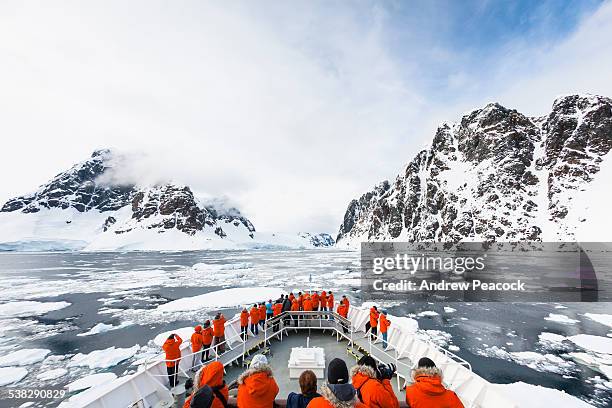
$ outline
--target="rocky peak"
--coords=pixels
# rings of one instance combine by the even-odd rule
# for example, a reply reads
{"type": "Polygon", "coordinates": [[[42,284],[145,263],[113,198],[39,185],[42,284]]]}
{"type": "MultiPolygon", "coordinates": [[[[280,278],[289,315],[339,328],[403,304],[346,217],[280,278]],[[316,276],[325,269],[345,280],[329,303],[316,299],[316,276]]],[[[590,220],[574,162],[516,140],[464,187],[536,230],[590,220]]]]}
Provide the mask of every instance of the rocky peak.
{"type": "Polygon", "coordinates": [[[434,136],[431,147],[418,153],[391,185],[379,186],[350,202],[336,240],[340,245],[363,240],[448,241],[471,240],[498,241],[541,240],[544,229],[554,230],[568,240],[569,229],[556,230],[555,225],[561,225],[574,190],[581,190],[599,170],[601,162],[612,146],[612,105],[608,97],[571,95],[557,99],[549,116],[532,118],[494,102],[467,114],[457,123],[440,125],[434,136]]]}

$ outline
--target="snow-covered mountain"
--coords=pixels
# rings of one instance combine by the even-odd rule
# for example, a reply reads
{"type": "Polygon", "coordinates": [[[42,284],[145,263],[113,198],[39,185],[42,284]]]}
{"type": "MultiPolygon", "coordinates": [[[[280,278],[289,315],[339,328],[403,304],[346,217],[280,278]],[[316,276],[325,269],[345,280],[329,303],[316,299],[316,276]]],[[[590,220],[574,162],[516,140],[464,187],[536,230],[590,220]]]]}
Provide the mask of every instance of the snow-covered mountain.
{"type": "Polygon", "coordinates": [[[568,95],[555,100],[548,116],[532,118],[493,102],[466,115],[457,123],[444,123],[437,130],[430,147],[418,153],[394,182],[385,181],[349,204],[337,236],[337,245],[341,247],[357,247],[361,241],[517,241],[521,240],[544,241],[609,241],[612,224],[609,213],[612,183],[612,99],[591,95],[568,95]]]}
{"type": "Polygon", "coordinates": [[[0,210],[0,250],[46,250],[69,249],[102,250],[211,249],[267,247],[284,247],[301,248],[326,247],[335,244],[328,234],[274,234],[258,233],[250,220],[243,216],[237,208],[224,205],[222,200],[199,200],[188,186],[166,183],[149,186],[143,186],[114,182],[112,175],[125,157],[105,149],[95,151],[90,158],[61,173],[33,193],[11,199],[0,210]]]}

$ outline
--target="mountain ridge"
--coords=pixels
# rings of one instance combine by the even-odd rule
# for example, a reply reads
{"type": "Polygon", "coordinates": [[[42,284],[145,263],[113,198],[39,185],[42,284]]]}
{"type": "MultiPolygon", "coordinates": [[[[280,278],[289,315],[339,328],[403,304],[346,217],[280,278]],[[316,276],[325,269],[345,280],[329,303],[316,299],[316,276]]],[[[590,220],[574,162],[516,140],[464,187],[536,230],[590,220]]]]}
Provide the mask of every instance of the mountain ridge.
{"type": "Polygon", "coordinates": [[[491,103],[467,113],[456,123],[444,123],[438,127],[430,147],[417,153],[393,182],[383,181],[357,199],[350,201],[335,242],[341,247],[356,247],[360,241],[443,241],[480,240],[484,241],[551,240],[576,239],[587,223],[592,230],[598,226],[577,219],[589,212],[575,208],[576,200],[588,201],[580,194],[597,176],[612,146],[612,100],[601,95],[565,95],[554,100],[551,112],[543,117],[532,118],[496,103],[491,103]]]}

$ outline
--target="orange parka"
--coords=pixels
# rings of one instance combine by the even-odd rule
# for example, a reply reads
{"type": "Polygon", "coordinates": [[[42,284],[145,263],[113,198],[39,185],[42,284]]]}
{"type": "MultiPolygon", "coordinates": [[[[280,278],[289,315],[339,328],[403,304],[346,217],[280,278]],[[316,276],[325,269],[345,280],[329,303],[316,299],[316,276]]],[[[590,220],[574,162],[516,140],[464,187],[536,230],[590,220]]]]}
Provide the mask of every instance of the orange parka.
{"type": "Polygon", "coordinates": [[[259,308],[259,320],[261,321],[265,321],[266,319],[266,309],[265,305],[260,305],[259,308]]]}
{"type": "Polygon", "coordinates": [[[250,309],[250,323],[253,324],[258,324],[260,320],[260,313],[258,308],[254,306],[250,309]]]}
{"type": "Polygon", "coordinates": [[[355,398],[355,402],[347,402],[339,401],[331,391],[327,385],[323,385],[321,388],[321,397],[317,397],[311,400],[307,406],[307,408],[342,408],[346,407],[361,408],[369,408],[360,402],[355,398]]]}
{"type": "Polygon", "coordinates": [[[297,299],[292,300],[291,311],[299,311],[299,305],[297,299]]]}
{"type": "Polygon", "coordinates": [[[245,309],[244,308],[241,312],[240,317],[240,323],[241,327],[247,327],[249,323],[249,314],[247,310],[245,309]]]}
{"type": "Polygon", "coordinates": [[[441,372],[437,367],[430,368],[416,368],[413,372],[414,383],[406,387],[406,402],[412,408],[438,407],[451,408],[463,408],[464,406],[458,397],[453,391],[445,389],[442,383],[441,372]]]}
{"type": "Polygon", "coordinates": [[[379,312],[375,309],[372,307],[370,310],[370,314],[369,319],[370,325],[372,328],[376,328],[378,325],[379,312]]]}
{"type": "Polygon", "coordinates": [[[199,324],[194,328],[194,332],[191,336],[191,342],[192,352],[194,353],[199,352],[202,348],[203,343],[202,332],[202,328],[199,324]]]}
{"type": "Polygon", "coordinates": [[[213,319],[213,334],[215,337],[219,337],[224,336],[225,330],[225,324],[226,320],[224,316],[222,314],[219,319],[213,319]]]}
{"type": "Polygon", "coordinates": [[[319,308],[320,296],[316,293],[312,295],[312,300],[313,308],[319,308]]]}
{"type": "Polygon", "coordinates": [[[386,333],[391,323],[390,322],[387,318],[385,314],[380,314],[379,322],[380,332],[381,333],[386,333]]]}
{"type": "Polygon", "coordinates": [[[271,369],[268,365],[247,369],[238,379],[238,387],[237,404],[238,408],[272,408],[276,397],[280,389],[272,375],[271,369]]]}
{"type": "Polygon", "coordinates": [[[178,362],[181,357],[181,353],[180,346],[182,344],[182,340],[179,335],[174,335],[174,337],[170,339],[170,338],[165,341],[162,347],[166,355],[166,365],[169,367],[174,367],[178,362]]]}
{"type": "Polygon", "coordinates": [[[345,318],[348,318],[348,309],[346,305],[344,304],[340,304],[337,309],[337,313],[341,316],[345,318]]]}
{"type": "Polygon", "coordinates": [[[326,291],[322,291],[320,297],[320,301],[321,307],[327,307],[327,293],[326,291]]]}
{"type": "Polygon", "coordinates": [[[351,372],[352,382],[360,397],[362,402],[369,408],[399,408],[399,402],[393,390],[390,380],[386,379],[382,380],[377,379],[375,371],[370,366],[358,366],[352,368],[351,372]]]}
{"type": "Polygon", "coordinates": [[[281,314],[282,310],[282,303],[275,303],[273,306],[273,316],[277,316],[281,314]]]}
{"type": "Polygon", "coordinates": [[[306,311],[312,311],[313,309],[313,302],[310,297],[306,297],[303,302],[303,310],[306,311]]]}
{"type": "Polygon", "coordinates": [[[330,293],[327,299],[327,307],[331,310],[333,309],[334,303],[334,295],[330,293]]]}
{"type": "MultiPolygon", "coordinates": [[[[185,401],[183,408],[190,408],[190,405],[192,397],[198,389],[206,385],[207,385],[214,389],[218,389],[222,396],[224,396],[227,402],[229,396],[228,389],[223,378],[224,368],[221,362],[215,361],[201,368],[196,374],[194,380],[194,388],[192,393],[185,401]]],[[[211,408],[224,408],[221,400],[213,392],[214,398],[211,408]]]]}
{"type": "Polygon", "coordinates": [[[208,327],[202,329],[202,341],[203,345],[208,346],[212,343],[213,335],[213,331],[212,327],[208,326],[208,327]]]}

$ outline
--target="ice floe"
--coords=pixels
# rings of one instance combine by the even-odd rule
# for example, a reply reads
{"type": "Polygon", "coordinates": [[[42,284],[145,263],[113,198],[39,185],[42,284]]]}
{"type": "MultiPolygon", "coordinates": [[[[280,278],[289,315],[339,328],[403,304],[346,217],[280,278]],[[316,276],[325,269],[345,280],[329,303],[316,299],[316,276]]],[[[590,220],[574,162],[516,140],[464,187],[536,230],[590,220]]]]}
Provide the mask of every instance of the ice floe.
{"type": "Polygon", "coordinates": [[[588,351],[592,351],[596,353],[611,354],[612,356],[612,338],[607,338],[607,337],[584,334],[580,334],[566,338],[581,348],[588,351]]]}
{"type": "Polygon", "coordinates": [[[447,313],[451,313],[456,312],[456,309],[455,309],[451,307],[445,306],[444,308],[444,312],[447,313]]]}
{"type": "Polygon", "coordinates": [[[417,314],[418,317],[431,317],[440,315],[437,312],[428,310],[427,311],[423,311],[417,314]]]}
{"type": "Polygon", "coordinates": [[[93,327],[88,331],[84,333],[77,334],[77,336],[88,336],[102,333],[106,332],[121,329],[133,325],[134,323],[130,321],[125,321],[118,325],[99,323],[93,327]]]}
{"type": "Polygon", "coordinates": [[[44,315],[49,312],[66,308],[72,304],[63,301],[57,302],[20,301],[17,301],[0,304],[0,318],[23,317],[44,315]]]}
{"type": "Polygon", "coordinates": [[[129,348],[120,348],[110,347],[106,349],[93,351],[87,354],[80,353],[72,357],[67,366],[69,367],[82,366],[86,366],[91,369],[102,368],[108,368],[116,365],[123,361],[128,359],[135,355],[141,347],[139,345],[135,345],[129,348]]]}
{"type": "Polygon", "coordinates": [[[585,313],[584,316],[592,320],[612,328],[612,315],[610,314],[603,314],[585,313]]]}
{"type": "Polygon", "coordinates": [[[189,311],[203,309],[216,309],[233,307],[252,303],[270,299],[277,299],[282,294],[287,292],[280,288],[270,287],[244,287],[240,288],[234,288],[215,291],[192,297],[188,297],[172,301],[158,306],[157,310],[163,312],[189,311]]]}
{"type": "Polygon", "coordinates": [[[496,386],[508,395],[519,407],[535,408],[539,408],[547,406],[552,406],[556,408],[593,408],[591,405],[577,398],[562,391],[535,385],[529,384],[522,382],[517,382],[510,384],[496,384],[496,386]]]}
{"type": "Polygon", "coordinates": [[[56,368],[58,369],[53,369],[39,373],[36,377],[38,379],[44,381],[48,381],[56,379],[65,376],[68,372],[69,371],[63,368],[56,368]]]}
{"type": "Polygon", "coordinates": [[[22,367],[0,367],[0,386],[8,385],[19,381],[28,375],[28,370],[22,367]]]}
{"type": "Polygon", "coordinates": [[[185,341],[190,339],[191,335],[194,331],[194,327],[184,327],[182,328],[178,328],[174,330],[164,332],[159,334],[153,339],[153,343],[161,347],[168,337],[172,334],[177,334],[185,341]]]}
{"type": "Polygon", "coordinates": [[[496,346],[492,346],[483,350],[479,350],[478,354],[488,357],[503,359],[508,361],[512,361],[518,364],[526,366],[540,372],[550,372],[560,374],[565,374],[573,372],[575,368],[575,364],[571,361],[567,361],[560,357],[553,354],[542,354],[532,351],[510,352],[496,346]]]}
{"type": "Polygon", "coordinates": [[[567,315],[559,314],[549,313],[549,316],[544,318],[545,320],[550,321],[551,321],[563,324],[572,324],[579,323],[579,320],[572,319],[566,316],[567,315]]]}
{"type": "Polygon", "coordinates": [[[66,385],[69,392],[79,391],[104,384],[117,378],[117,376],[113,373],[97,373],[79,379],[66,385]]]}
{"type": "Polygon", "coordinates": [[[51,352],[47,349],[21,349],[0,357],[0,367],[15,366],[24,366],[34,364],[44,360],[46,356],[51,352]]]}

